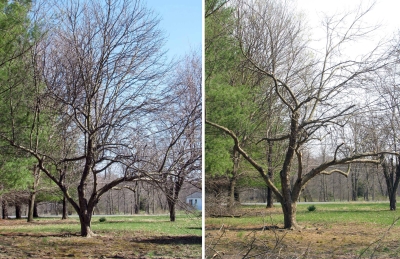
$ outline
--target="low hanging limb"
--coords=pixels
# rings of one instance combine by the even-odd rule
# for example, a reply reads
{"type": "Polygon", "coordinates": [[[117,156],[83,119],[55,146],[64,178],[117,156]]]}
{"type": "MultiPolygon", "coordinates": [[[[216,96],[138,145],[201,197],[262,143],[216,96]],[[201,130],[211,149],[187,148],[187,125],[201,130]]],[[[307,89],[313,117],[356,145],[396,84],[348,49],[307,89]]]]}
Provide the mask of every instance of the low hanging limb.
{"type": "Polygon", "coordinates": [[[349,177],[348,176],[350,172],[351,165],[349,163],[347,171],[345,172],[341,170],[337,169],[334,169],[330,171],[323,171],[319,174],[329,175],[333,173],[338,173],[344,175],[345,177],[349,177]]]}

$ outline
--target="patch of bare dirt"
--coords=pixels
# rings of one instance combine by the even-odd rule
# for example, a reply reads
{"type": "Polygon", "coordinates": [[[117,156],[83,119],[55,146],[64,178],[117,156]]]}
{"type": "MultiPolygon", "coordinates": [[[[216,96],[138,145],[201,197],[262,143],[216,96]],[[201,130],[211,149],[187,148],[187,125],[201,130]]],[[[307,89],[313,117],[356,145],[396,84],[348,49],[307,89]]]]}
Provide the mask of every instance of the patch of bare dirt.
{"type": "Polygon", "coordinates": [[[298,230],[287,230],[283,229],[283,225],[252,225],[232,226],[226,225],[222,226],[210,225],[206,225],[206,258],[222,259],[227,258],[233,259],[238,258],[371,258],[400,258],[400,232],[398,227],[393,228],[388,233],[386,228],[373,224],[349,224],[345,223],[339,224],[334,224],[330,225],[324,224],[310,224],[305,228],[298,230]]]}

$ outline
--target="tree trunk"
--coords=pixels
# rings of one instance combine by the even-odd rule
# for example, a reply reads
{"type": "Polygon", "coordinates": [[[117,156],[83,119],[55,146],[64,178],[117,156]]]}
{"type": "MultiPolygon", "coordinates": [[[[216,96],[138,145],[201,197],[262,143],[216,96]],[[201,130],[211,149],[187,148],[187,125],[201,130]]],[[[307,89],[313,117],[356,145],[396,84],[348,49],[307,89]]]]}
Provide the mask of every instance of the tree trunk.
{"type": "Polygon", "coordinates": [[[68,218],[68,212],[67,214],[68,209],[67,204],[67,200],[64,194],[63,200],[63,204],[62,215],[62,219],[64,220],[68,218]]]}
{"type": "Polygon", "coordinates": [[[15,211],[16,219],[21,219],[22,217],[21,212],[21,208],[20,204],[15,204],[15,211]]]}
{"type": "Polygon", "coordinates": [[[33,211],[33,216],[34,218],[38,218],[40,216],[38,214],[37,203],[35,199],[33,211]]]}
{"type": "MultiPolygon", "coordinates": [[[[273,143],[272,141],[268,141],[268,153],[267,157],[268,169],[268,176],[271,181],[273,181],[274,173],[273,174],[272,161],[273,143]]],[[[266,208],[272,208],[273,206],[272,189],[269,187],[267,187],[267,203],[266,208]]]]}
{"type": "Polygon", "coordinates": [[[91,220],[94,208],[97,203],[95,200],[91,199],[88,201],[85,196],[85,182],[81,180],[81,184],[78,187],[78,191],[79,207],[74,206],[79,216],[81,227],[81,236],[86,237],[90,237],[94,236],[94,234],[91,229],[91,220]]]}
{"type": "Polygon", "coordinates": [[[3,198],[2,203],[2,219],[7,219],[8,217],[8,205],[7,200],[6,202],[3,198]]]}
{"type": "Polygon", "coordinates": [[[353,173],[351,178],[352,182],[352,201],[357,201],[358,191],[358,168],[356,168],[353,173]]]}
{"type": "Polygon", "coordinates": [[[135,214],[139,214],[140,212],[140,198],[139,187],[137,191],[135,194],[135,199],[134,212],[135,214]]]}
{"type": "Polygon", "coordinates": [[[394,166],[393,161],[393,159],[391,159],[389,164],[386,160],[381,163],[383,170],[383,171],[387,185],[387,190],[389,198],[390,204],[390,210],[396,210],[396,201],[397,191],[400,180],[400,165],[399,161],[396,160],[396,164],[394,166]]]}
{"type": "Polygon", "coordinates": [[[289,147],[287,152],[285,158],[282,169],[280,173],[281,184],[282,194],[281,203],[284,215],[284,229],[291,229],[298,228],[296,221],[296,202],[300,194],[300,188],[297,188],[298,190],[296,197],[292,197],[292,193],[290,181],[290,169],[292,160],[294,156],[297,137],[298,129],[298,123],[299,113],[296,112],[292,114],[291,121],[291,125],[289,141],[289,147]]]}
{"type": "Polygon", "coordinates": [[[28,207],[28,215],[27,222],[33,222],[34,215],[34,211],[36,194],[40,179],[40,170],[38,165],[35,165],[33,168],[33,172],[32,172],[34,179],[32,186],[32,188],[30,191],[30,197],[28,207]]]}
{"type": "Polygon", "coordinates": [[[232,175],[230,178],[229,190],[228,205],[228,211],[232,211],[233,208],[235,203],[235,191],[238,175],[239,160],[240,156],[239,152],[234,147],[233,154],[233,164],[232,175]]]}
{"type": "Polygon", "coordinates": [[[176,201],[174,195],[175,183],[173,183],[173,186],[169,187],[166,191],[167,202],[170,216],[170,221],[173,222],[174,222],[176,218],[175,207],[176,201]]]}
{"type": "Polygon", "coordinates": [[[294,202],[288,203],[286,203],[282,202],[281,204],[284,216],[284,228],[287,229],[298,229],[299,227],[296,220],[296,215],[297,205],[295,201],[294,202]]]}
{"type": "Polygon", "coordinates": [[[236,182],[237,180],[235,176],[234,176],[230,178],[229,190],[228,207],[228,211],[231,211],[233,209],[235,202],[235,192],[236,182]]]}
{"type": "Polygon", "coordinates": [[[178,175],[176,180],[172,182],[172,186],[166,189],[167,202],[168,204],[170,215],[170,221],[173,222],[174,222],[176,218],[175,215],[175,210],[176,204],[179,198],[179,193],[181,189],[184,179],[183,177],[179,177],[178,175]]]}
{"type": "Polygon", "coordinates": [[[79,216],[81,228],[81,236],[85,237],[89,237],[87,238],[94,236],[94,234],[91,229],[91,223],[92,211],[86,210],[79,212],[79,216]]]}
{"type": "Polygon", "coordinates": [[[34,214],[35,200],[36,194],[35,192],[31,192],[29,202],[28,211],[28,215],[27,222],[33,222],[34,214]]]}
{"type": "Polygon", "coordinates": [[[390,210],[394,210],[392,211],[396,210],[396,192],[394,192],[390,195],[389,199],[390,197],[390,210]]]}
{"type": "MultiPolygon", "coordinates": [[[[90,203],[88,204],[86,199],[83,195],[79,194],[79,209],[77,212],[79,216],[81,227],[81,236],[86,237],[90,237],[94,236],[94,234],[91,229],[91,220],[93,212],[94,206],[95,205],[90,203]]],[[[79,186],[78,189],[80,188],[79,186]]],[[[78,192],[79,193],[79,189],[78,192]]]]}
{"type": "Polygon", "coordinates": [[[169,210],[170,216],[170,220],[171,222],[175,222],[176,217],[175,208],[175,202],[168,201],[169,210]]]}

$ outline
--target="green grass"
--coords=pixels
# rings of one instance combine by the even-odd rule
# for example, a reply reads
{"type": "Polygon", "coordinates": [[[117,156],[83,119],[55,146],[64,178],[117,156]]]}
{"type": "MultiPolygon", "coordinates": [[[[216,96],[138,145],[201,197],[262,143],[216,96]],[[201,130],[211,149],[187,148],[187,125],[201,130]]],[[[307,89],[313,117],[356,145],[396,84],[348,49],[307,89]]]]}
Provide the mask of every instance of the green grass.
{"type": "Polygon", "coordinates": [[[202,235],[201,226],[201,218],[194,218],[190,216],[184,215],[177,215],[176,222],[170,222],[168,216],[144,216],[124,217],[109,217],[106,222],[100,222],[95,218],[92,219],[92,227],[93,231],[140,231],[150,232],[157,233],[161,235],[202,235]]]}
{"type": "MultiPolygon", "coordinates": [[[[194,235],[200,236],[202,234],[201,227],[201,218],[194,217],[183,214],[178,214],[175,222],[170,222],[168,215],[156,216],[117,216],[107,217],[105,222],[99,222],[99,218],[104,216],[93,216],[92,221],[92,230],[96,233],[102,233],[111,232],[115,233],[120,232],[137,232],[137,231],[156,234],[159,235],[194,235]]],[[[67,221],[63,221],[58,218],[40,218],[31,224],[22,224],[11,228],[3,227],[0,229],[0,233],[8,232],[21,233],[27,232],[32,233],[50,232],[55,233],[75,233],[80,232],[80,228],[79,219],[76,217],[70,217],[67,221]],[[55,221],[48,224],[41,224],[45,221],[55,221]]],[[[19,221],[27,221],[23,219],[19,221]]]]}
{"type": "Polygon", "coordinates": [[[201,258],[201,229],[202,223],[201,218],[183,214],[178,214],[175,222],[169,222],[169,215],[155,216],[107,216],[105,222],[100,222],[101,215],[92,217],[92,229],[97,236],[92,238],[83,238],[79,236],[80,230],[79,219],[75,216],[63,221],[59,218],[40,218],[31,223],[27,223],[25,219],[0,221],[0,237],[1,241],[0,248],[0,254],[7,254],[9,258],[54,258],[65,258],[69,257],[84,258],[105,258],[201,258]]]}
{"type": "MultiPolygon", "coordinates": [[[[400,217],[400,209],[396,211],[390,211],[388,203],[381,202],[377,203],[369,202],[371,203],[363,202],[349,203],[337,202],[339,203],[320,204],[316,204],[316,210],[312,212],[308,211],[309,204],[299,204],[297,207],[297,222],[301,225],[306,225],[312,223],[327,223],[331,224],[338,223],[373,223],[385,226],[390,226],[396,218],[400,217]]],[[[216,225],[227,224],[234,227],[235,226],[259,224],[283,224],[283,215],[279,207],[277,212],[272,213],[267,210],[264,210],[261,215],[253,216],[247,216],[239,218],[207,218],[205,223],[216,225]]],[[[265,206],[251,206],[255,209],[262,210],[265,206]]],[[[243,206],[243,208],[251,209],[248,206],[243,206]]]]}
{"type": "Polygon", "coordinates": [[[302,204],[298,205],[297,220],[300,223],[305,222],[336,223],[372,223],[379,224],[383,226],[390,226],[396,218],[400,217],[400,211],[390,211],[388,203],[364,203],[352,203],[318,204],[316,206],[316,211],[310,212],[307,209],[307,205],[302,204]]]}

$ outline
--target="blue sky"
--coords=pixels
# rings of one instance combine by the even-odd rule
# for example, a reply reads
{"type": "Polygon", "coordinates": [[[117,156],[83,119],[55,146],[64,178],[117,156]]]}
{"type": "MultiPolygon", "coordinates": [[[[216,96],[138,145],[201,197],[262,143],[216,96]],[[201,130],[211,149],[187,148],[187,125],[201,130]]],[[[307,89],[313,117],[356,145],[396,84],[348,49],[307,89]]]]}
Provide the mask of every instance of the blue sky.
{"type": "Polygon", "coordinates": [[[202,38],[202,0],[144,0],[146,6],[160,16],[161,20],[160,27],[165,33],[167,37],[167,42],[166,47],[169,51],[168,54],[170,58],[183,56],[188,53],[193,49],[197,50],[201,50],[202,38]]]}

